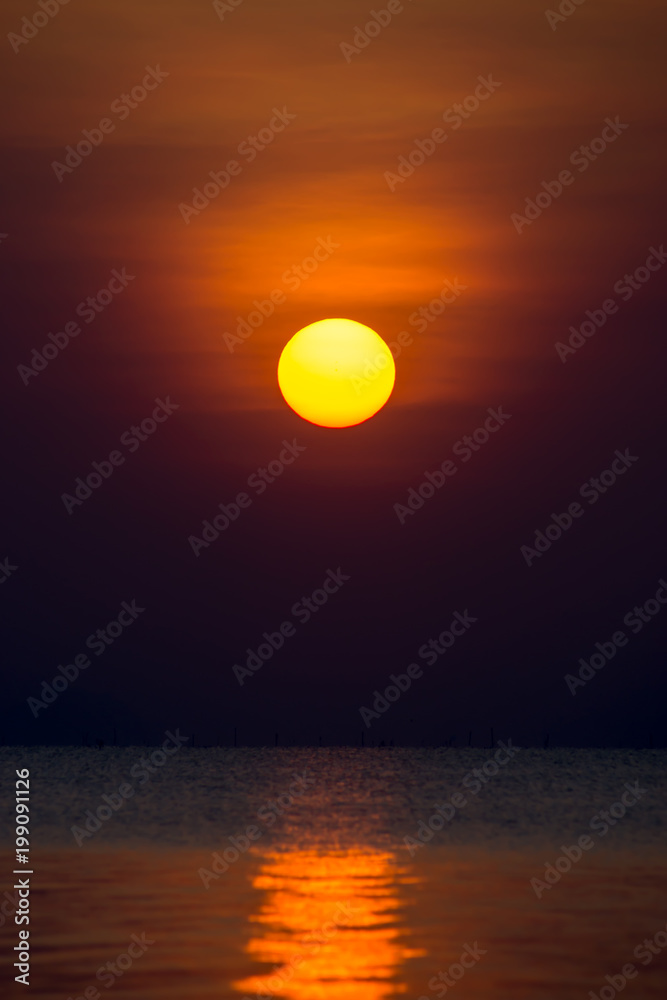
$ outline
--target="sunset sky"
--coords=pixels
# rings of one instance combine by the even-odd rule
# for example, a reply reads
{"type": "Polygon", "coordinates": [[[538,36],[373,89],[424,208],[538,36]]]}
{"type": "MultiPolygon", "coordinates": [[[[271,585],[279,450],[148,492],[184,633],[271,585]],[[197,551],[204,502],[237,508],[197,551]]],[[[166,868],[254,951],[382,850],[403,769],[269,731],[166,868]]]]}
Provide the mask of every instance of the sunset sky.
{"type": "Polygon", "coordinates": [[[16,567],[2,586],[11,693],[3,706],[2,733],[7,741],[75,743],[89,739],[150,740],[174,725],[206,742],[267,742],[360,741],[362,707],[414,660],[425,673],[364,735],[370,740],[488,742],[491,725],[497,737],[576,744],[665,742],[663,659],[666,611],[649,622],[573,697],[563,678],[621,627],[627,611],[653,598],[667,569],[658,552],[665,500],[660,477],[664,269],[625,283],[666,240],[662,4],[585,1],[552,29],[542,4],[408,0],[357,54],[346,48],[372,16],[364,3],[246,0],[233,4],[168,2],[66,4],[24,44],[10,41],[39,7],[8,0],[3,6],[5,114],[0,254],[4,257],[5,401],[9,409],[4,497],[8,523],[0,556],[16,567]],[[310,426],[285,406],[275,381],[279,353],[296,330],[325,317],[354,318],[392,342],[405,330],[392,399],[372,421],[340,431],[310,426]],[[146,612],[54,702],[33,719],[27,701],[133,598],[146,612]],[[638,460],[530,567],[520,551],[626,448],[638,460]],[[499,406],[512,417],[404,524],[395,509],[499,406]],[[289,619],[297,631],[242,687],[231,669],[289,619]],[[253,503],[197,556],[188,539],[244,489],[253,503]],[[431,668],[417,651],[465,609],[479,621],[431,668]],[[61,498],[116,449],[126,460],[70,514],[61,498]],[[303,625],[290,609],[339,568],[351,578],[303,625]],[[610,298],[619,308],[564,361],[555,348],[610,298]],[[572,179],[520,234],[511,219],[566,169],[572,179]],[[283,452],[285,440],[306,449],[260,495],[247,480],[283,452]],[[133,450],[120,437],[168,397],[178,408],[133,450]],[[22,374],[49,339],[77,319],[82,331],[35,375],[22,374]],[[241,168],[196,216],[181,209],[233,159],[241,168]],[[242,344],[224,340],[278,289],[285,298],[242,344]],[[402,183],[387,178],[436,128],[446,136],[402,183]],[[77,305],[109,286],[113,271],[129,277],[88,324],[77,305]],[[113,124],[70,171],[53,168],[104,119],[113,124]],[[482,78],[495,84],[458,128],[453,108],[475,94],[482,78]],[[448,283],[460,292],[439,315],[420,316],[448,283]],[[284,125],[262,149],[247,144],[272,122],[284,125]],[[122,99],[146,79],[155,87],[133,107],[122,99]],[[602,153],[582,154],[607,129],[602,153]]]}

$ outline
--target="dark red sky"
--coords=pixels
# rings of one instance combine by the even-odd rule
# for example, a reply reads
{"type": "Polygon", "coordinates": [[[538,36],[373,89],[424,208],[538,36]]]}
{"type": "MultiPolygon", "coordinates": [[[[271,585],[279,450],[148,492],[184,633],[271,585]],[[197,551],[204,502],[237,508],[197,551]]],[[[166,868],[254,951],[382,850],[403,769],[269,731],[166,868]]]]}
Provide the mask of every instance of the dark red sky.
{"type": "Polygon", "coordinates": [[[541,3],[409,3],[358,53],[340,50],[371,17],[364,4],[244,1],[221,20],[211,3],[69,3],[15,52],[9,37],[34,10],[13,0],[3,6],[5,104],[2,209],[7,424],[5,557],[17,568],[2,587],[10,662],[7,740],[79,742],[82,731],[108,740],[114,723],[126,743],[180,724],[206,741],[230,740],[234,725],[248,741],[359,740],[360,708],[465,608],[479,619],[474,629],[433,666],[366,735],[366,739],[488,741],[488,728],[524,740],[574,743],[665,740],[659,712],[664,624],[657,615],[586,688],[571,696],[562,677],[621,626],[626,611],[652,597],[667,567],[659,555],[664,503],[660,477],[664,270],[656,270],[629,295],[624,282],[666,238],[664,200],[663,9],[658,3],[584,3],[552,31],[541,3]],[[274,374],[282,347],[298,328],[330,315],[366,322],[389,342],[407,330],[413,341],[400,352],[395,393],[378,417],[349,431],[324,430],[303,422],[282,403],[274,374]],[[34,720],[25,701],[135,596],[147,612],[47,710],[34,720]],[[292,615],[289,609],[339,565],[352,579],[241,689],[231,667],[292,615]],[[529,569],[521,549],[626,447],[639,460],[529,569]],[[305,450],[220,538],[195,557],[188,539],[294,438],[305,450]],[[425,506],[401,524],[394,508],[500,405],[513,416],[425,506]],[[77,306],[124,270],[132,279],[96,317],[39,374],[25,377],[33,352],[77,318],[77,306]],[[118,447],[126,462],[69,515],[61,496],[118,447]],[[611,298],[618,310],[564,363],[554,347],[611,298]],[[277,288],[287,299],[232,353],[223,339],[277,288]],[[134,452],[120,437],[168,396],[179,408],[134,452]],[[570,182],[520,234],[510,218],[566,169],[570,182]],[[232,159],[241,169],[197,216],[178,209],[232,159]],[[387,178],[436,128],[447,136],[402,184],[387,178]],[[52,167],[105,118],[108,132],[71,172],[52,167]],[[439,295],[446,281],[464,290],[426,325],[415,315],[439,295]],[[481,76],[493,89],[459,126],[454,107],[475,93],[481,76]],[[272,123],[285,125],[254,157],[244,143],[272,123]],[[328,256],[306,277],[297,271],[319,245],[328,256]],[[145,78],[155,89],[122,103],[145,78]]]}

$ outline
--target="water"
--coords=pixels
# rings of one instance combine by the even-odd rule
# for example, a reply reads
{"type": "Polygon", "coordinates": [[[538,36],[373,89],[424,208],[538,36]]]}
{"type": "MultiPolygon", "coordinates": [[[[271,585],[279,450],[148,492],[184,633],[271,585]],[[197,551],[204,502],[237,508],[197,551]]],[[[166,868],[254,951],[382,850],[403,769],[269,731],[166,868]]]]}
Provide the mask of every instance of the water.
{"type": "MultiPolygon", "coordinates": [[[[7,794],[16,766],[31,770],[33,971],[29,994],[42,1000],[117,992],[141,1000],[186,996],[201,1000],[282,997],[294,1000],[386,1000],[445,996],[473,1000],[565,1000],[599,994],[629,961],[638,969],[623,995],[636,1000],[666,996],[667,954],[656,954],[645,966],[632,952],[667,926],[667,867],[663,858],[667,807],[664,751],[559,750],[503,752],[496,764],[491,750],[411,749],[191,749],[184,746],[168,756],[147,748],[3,748],[2,844],[12,845],[11,804],[7,794]],[[545,866],[563,858],[552,870],[553,885],[545,880],[545,866]],[[582,835],[589,849],[575,848],[582,835]]],[[[18,931],[10,917],[4,922],[2,957],[6,963],[18,931]]],[[[13,854],[2,851],[6,889],[12,886],[13,854]]]]}

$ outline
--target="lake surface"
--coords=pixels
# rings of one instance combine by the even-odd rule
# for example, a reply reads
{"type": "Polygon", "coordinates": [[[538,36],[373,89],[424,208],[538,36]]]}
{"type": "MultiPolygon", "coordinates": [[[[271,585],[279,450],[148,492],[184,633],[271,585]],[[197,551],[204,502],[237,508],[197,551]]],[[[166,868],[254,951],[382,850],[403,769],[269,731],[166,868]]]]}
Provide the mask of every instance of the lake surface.
{"type": "MultiPolygon", "coordinates": [[[[632,952],[667,928],[667,788],[665,751],[512,749],[466,749],[181,749],[155,756],[155,748],[2,748],[2,879],[11,900],[13,867],[10,789],[15,766],[31,770],[31,939],[33,961],[29,995],[42,999],[121,995],[131,1000],[184,999],[384,1000],[453,997],[462,1000],[590,1000],[590,990],[608,1000],[623,966],[633,962],[636,972],[621,992],[630,1000],[667,996],[667,950],[632,952]]],[[[25,987],[12,983],[11,952],[17,933],[11,913],[1,919],[3,978],[10,980],[9,996],[25,996],[25,987]]]]}

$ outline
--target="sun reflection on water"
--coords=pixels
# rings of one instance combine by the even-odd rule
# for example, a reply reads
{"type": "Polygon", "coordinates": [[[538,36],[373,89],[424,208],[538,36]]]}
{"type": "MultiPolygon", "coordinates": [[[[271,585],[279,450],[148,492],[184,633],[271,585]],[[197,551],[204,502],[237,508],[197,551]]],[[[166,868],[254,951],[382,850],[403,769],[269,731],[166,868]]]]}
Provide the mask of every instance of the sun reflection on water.
{"type": "Polygon", "coordinates": [[[401,944],[401,902],[397,891],[398,885],[416,881],[391,853],[376,851],[353,851],[322,854],[312,851],[265,854],[252,886],[266,895],[257,913],[250,919],[257,931],[246,944],[246,952],[266,969],[257,975],[234,982],[233,987],[250,998],[277,996],[296,1000],[382,1000],[402,989],[396,978],[404,960],[424,953],[401,944]]]}

